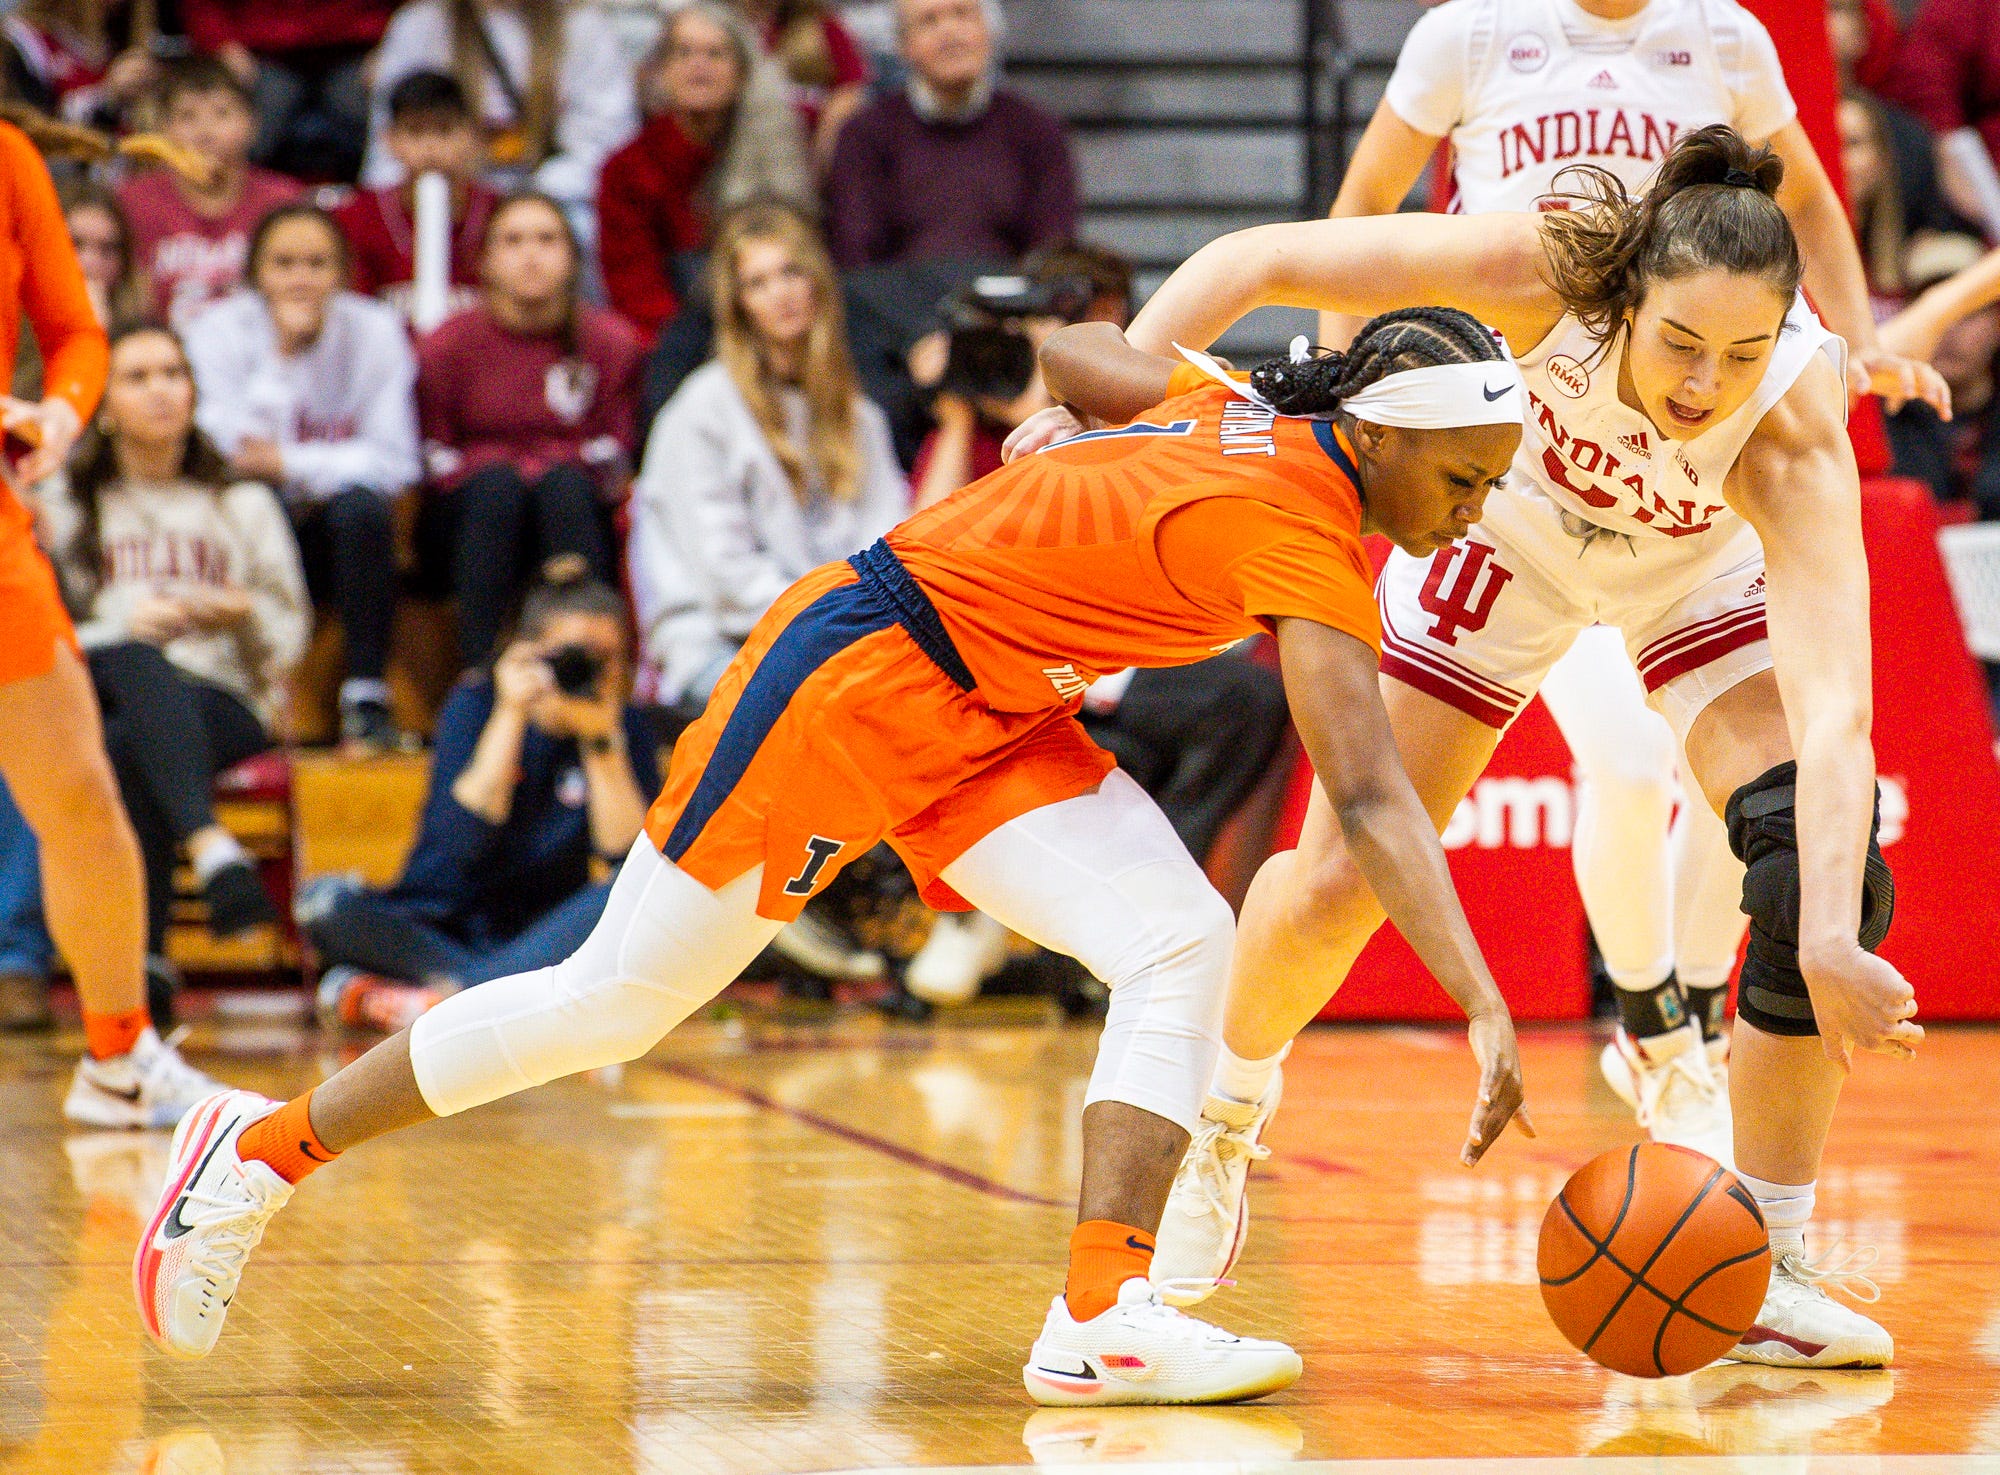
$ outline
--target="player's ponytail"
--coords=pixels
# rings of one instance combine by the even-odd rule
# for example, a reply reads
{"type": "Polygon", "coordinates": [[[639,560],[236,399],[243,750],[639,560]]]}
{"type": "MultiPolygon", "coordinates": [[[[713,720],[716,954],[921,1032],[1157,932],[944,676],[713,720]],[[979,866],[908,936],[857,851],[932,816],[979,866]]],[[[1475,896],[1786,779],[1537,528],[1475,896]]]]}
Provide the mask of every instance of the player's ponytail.
{"type": "Polygon", "coordinates": [[[1753,146],[1727,125],[1711,125],[1684,135],[1675,144],[1646,194],[1634,200],[1614,174],[1592,165],[1571,166],[1558,173],[1551,201],[1564,207],[1543,212],[1544,279],[1570,312],[1598,338],[1607,339],[1642,301],[1649,284],[1713,268],[1763,279],[1788,302],[1802,279],[1803,261],[1793,229],[1774,199],[1784,175],[1783,161],[1767,146],[1753,146]]]}
{"type": "Polygon", "coordinates": [[[204,184],[212,177],[213,166],[207,159],[177,145],[157,133],[138,133],[119,140],[86,126],[51,118],[30,106],[13,99],[0,99],[0,120],[17,127],[46,158],[60,158],[95,164],[120,156],[160,163],[195,184],[204,184]]]}
{"type": "Polygon", "coordinates": [[[1274,358],[1251,369],[1250,387],[1281,414],[1301,416],[1332,414],[1343,400],[1392,373],[1449,364],[1497,361],[1504,355],[1492,333],[1467,312],[1445,307],[1412,307],[1383,314],[1367,322],[1345,352],[1320,348],[1304,359],[1274,358]]]}

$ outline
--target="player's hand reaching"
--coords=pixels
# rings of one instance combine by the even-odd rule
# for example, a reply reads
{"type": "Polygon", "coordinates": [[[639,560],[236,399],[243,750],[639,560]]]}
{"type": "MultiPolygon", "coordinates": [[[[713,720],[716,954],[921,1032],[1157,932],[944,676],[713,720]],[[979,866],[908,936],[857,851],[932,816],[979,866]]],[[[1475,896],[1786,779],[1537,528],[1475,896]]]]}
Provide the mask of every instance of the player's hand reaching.
{"type": "Polygon", "coordinates": [[[1472,1015],[1468,1028],[1468,1038],[1481,1070],[1480,1088],[1460,1160],[1468,1167],[1475,1166],[1512,1119],[1523,1133],[1531,1138],[1537,1135],[1525,1107],[1523,1081],[1515,1032],[1510,1015],[1504,1009],[1472,1015]]]}
{"type": "Polygon", "coordinates": [[[1003,462],[1010,463],[1019,457],[1032,454],[1052,444],[1083,432],[1087,428],[1079,417],[1065,406],[1055,405],[1038,411],[1021,422],[1005,439],[1002,450],[1003,462]]]}
{"type": "Polygon", "coordinates": [[[1831,958],[1800,959],[1826,1054],[1844,1069],[1850,1068],[1854,1048],[1910,1059],[1925,1033],[1914,1021],[1917,1007],[1913,989],[1893,965],[1855,945],[1831,958]]]}
{"type": "Polygon", "coordinates": [[[1885,410],[1893,414],[1913,400],[1919,400],[1931,406],[1943,420],[1952,419],[1950,387],[1937,370],[1921,359],[1901,356],[1885,349],[1874,348],[1855,351],[1848,360],[1849,390],[1852,397],[1873,393],[1883,398],[1885,410]]]}

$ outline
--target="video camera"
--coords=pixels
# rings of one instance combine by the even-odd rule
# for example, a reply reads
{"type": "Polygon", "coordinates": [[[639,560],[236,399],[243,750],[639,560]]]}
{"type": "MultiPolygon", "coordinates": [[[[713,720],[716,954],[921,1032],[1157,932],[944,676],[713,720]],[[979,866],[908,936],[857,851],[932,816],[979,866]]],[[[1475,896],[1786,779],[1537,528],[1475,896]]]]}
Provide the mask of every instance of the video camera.
{"type": "Polygon", "coordinates": [[[947,298],[939,311],[950,345],[939,389],[969,400],[1013,400],[1026,390],[1035,370],[1035,348],[1026,331],[1025,320],[1048,317],[1069,323],[1081,320],[1092,300],[1092,285],[1084,279],[1068,277],[1040,280],[1021,275],[989,275],[979,277],[947,298]]]}

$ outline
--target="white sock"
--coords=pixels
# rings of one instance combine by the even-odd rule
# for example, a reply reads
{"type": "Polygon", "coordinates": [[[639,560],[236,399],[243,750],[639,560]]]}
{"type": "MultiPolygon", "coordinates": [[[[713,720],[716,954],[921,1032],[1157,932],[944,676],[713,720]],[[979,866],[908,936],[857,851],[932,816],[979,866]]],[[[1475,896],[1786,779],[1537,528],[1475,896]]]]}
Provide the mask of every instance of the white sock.
{"type": "Polygon", "coordinates": [[[251,858],[234,836],[223,832],[203,845],[197,853],[190,856],[190,863],[198,881],[204,885],[220,870],[232,864],[249,864],[251,858]]]}
{"type": "Polygon", "coordinates": [[[1778,1184],[1757,1178],[1738,1169],[1736,1175],[1756,1200],[1765,1219],[1774,1254],[1786,1248],[1802,1256],[1804,1252],[1804,1229],[1814,1210],[1816,1184],[1812,1182],[1801,1185],[1778,1184]]]}
{"type": "Polygon", "coordinates": [[[350,678],[343,680],[339,692],[339,701],[344,710],[363,702],[374,702],[388,705],[389,691],[386,681],[378,678],[350,678]]]}
{"type": "Polygon", "coordinates": [[[1246,1060],[1232,1052],[1226,1043],[1221,1046],[1213,1083],[1214,1092],[1238,1103],[1253,1104],[1262,1099],[1279,1067],[1292,1046],[1289,1041],[1277,1054],[1261,1060],[1246,1060]]]}

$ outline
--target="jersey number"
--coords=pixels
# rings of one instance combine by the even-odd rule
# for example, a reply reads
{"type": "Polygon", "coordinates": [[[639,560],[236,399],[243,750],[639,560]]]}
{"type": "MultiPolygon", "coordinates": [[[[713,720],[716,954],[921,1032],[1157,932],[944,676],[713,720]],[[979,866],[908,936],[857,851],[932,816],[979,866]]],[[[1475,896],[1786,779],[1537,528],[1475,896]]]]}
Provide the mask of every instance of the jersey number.
{"type": "Polygon", "coordinates": [[[808,858],[801,873],[785,883],[782,889],[787,895],[810,896],[821,873],[828,861],[844,848],[844,842],[814,835],[807,844],[808,858]]]}

